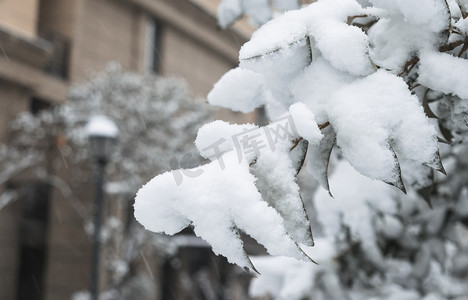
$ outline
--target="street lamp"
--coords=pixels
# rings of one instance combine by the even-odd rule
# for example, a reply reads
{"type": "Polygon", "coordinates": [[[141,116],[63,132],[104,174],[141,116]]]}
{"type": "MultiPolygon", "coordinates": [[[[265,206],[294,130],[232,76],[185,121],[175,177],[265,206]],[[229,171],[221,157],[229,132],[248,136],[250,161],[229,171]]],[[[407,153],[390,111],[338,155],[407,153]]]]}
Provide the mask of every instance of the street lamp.
{"type": "Polygon", "coordinates": [[[104,116],[93,116],[90,119],[86,127],[87,136],[89,141],[89,147],[91,156],[97,165],[96,196],[96,200],[94,212],[94,239],[92,263],[92,283],[91,292],[92,300],[97,300],[99,291],[99,278],[100,244],[101,246],[100,235],[103,202],[104,200],[104,173],[106,165],[110,159],[116,145],[118,134],[118,129],[115,123],[110,119],[104,116]]]}

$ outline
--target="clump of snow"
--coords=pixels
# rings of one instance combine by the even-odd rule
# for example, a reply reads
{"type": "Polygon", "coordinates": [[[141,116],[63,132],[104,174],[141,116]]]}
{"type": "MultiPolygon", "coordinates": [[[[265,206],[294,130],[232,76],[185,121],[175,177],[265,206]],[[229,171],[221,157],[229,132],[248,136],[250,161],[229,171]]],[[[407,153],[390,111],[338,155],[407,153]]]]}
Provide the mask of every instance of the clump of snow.
{"type": "Polygon", "coordinates": [[[263,77],[259,74],[247,69],[235,68],[224,75],[215,85],[207,97],[210,104],[229,108],[234,111],[239,111],[245,113],[251,112],[256,108],[266,103],[266,98],[265,100],[263,77]]]}
{"type": "Polygon", "coordinates": [[[296,101],[304,103],[315,116],[317,123],[322,124],[328,121],[328,116],[327,112],[328,106],[328,102],[332,94],[344,86],[355,80],[355,78],[348,74],[341,72],[335,68],[326,60],[322,56],[316,59],[302,72],[292,81],[289,87],[296,101]]]}
{"type": "Polygon", "coordinates": [[[449,54],[426,51],[420,54],[420,62],[418,82],[432,89],[440,91],[444,93],[456,95],[463,99],[468,99],[468,85],[465,83],[468,82],[468,63],[466,59],[458,58],[449,54]]]}
{"type": "Polygon", "coordinates": [[[88,137],[94,136],[98,136],[116,138],[118,135],[119,131],[115,123],[109,118],[105,116],[100,115],[91,117],[86,127],[86,132],[88,137]]]}
{"type": "Polygon", "coordinates": [[[290,105],[289,110],[294,121],[294,123],[299,135],[307,140],[310,144],[318,144],[323,136],[316,122],[315,121],[315,117],[312,111],[310,111],[306,105],[300,102],[290,105]]]}
{"type": "Polygon", "coordinates": [[[251,124],[241,124],[243,125],[233,124],[219,120],[218,120],[205,124],[199,129],[195,143],[198,150],[203,157],[208,158],[212,160],[216,159],[226,152],[233,150],[238,145],[235,145],[235,137],[245,132],[250,132],[259,128],[255,125],[251,124]]]}
{"type": "Polygon", "coordinates": [[[298,172],[294,167],[289,151],[291,146],[291,142],[286,140],[277,144],[274,150],[270,148],[265,148],[258,157],[255,164],[251,166],[251,172],[257,178],[256,185],[260,192],[261,190],[262,197],[267,203],[277,210],[284,220],[284,224],[287,231],[293,238],[296,242],[311,246],[314,244],[309,221],[300,193],[300,189],[296,181],[295,177],[298,172]]]}
{"type": "Polygon", "coordinates": [[[388,72],[381,70],[341,89],[332,96],[328,113],[330,121],[337,134],[337,142],[346,158],[358,171],[367,176],[398,185],[400,180],[396,155],[437,168],[437,153],[438,149],[436,131],[425,115],[417,97],[410,93],[405,82],[400,78],[388,72]],[[406,130],[411,127],[411,131],[406,130]]]}
{"type": "Polygon", "coordinates": [[[432,49],[442,42],[442,37],[441,32],[448,29],[450,25],[450,18],[445,1],[433,0],[428,0],[406,1],[402,0],[392,1],[374,0],[374,8],[379,8],[384,10],[380,12],[381,18],[372,27],[369,31],[369,40],[372,46],[370,52],[370,56],[375,63],[387,69],[400,72],[405,63],[411,59],[420,49],[432,49]]]}
{"type": "Polygon", "coordinates": [[[310,35],[314,37],[317,47],[323,56],[336,68],[342,71],[355,75],[368,75],[374,71],[369,56],[369,43],[367,35],[360,29],[356,27],[347,25],[340,20],[327,20],[326,22],[323,20],[315,22],[311,25],[310,35]]]}
{"type": "Polygon", "coordinates": [[[447,29],[450,21],[449,10],[445,1],[435,0],[414,0],[410,1],[402,0],[387,1],[383,0],[372,0],[374,7],[385,9],[391,15],[400,15],[403,17],[404,21],[416,25],[423,26],[427,30],[434,32],[439,32],[445,29],[447,29]]]}

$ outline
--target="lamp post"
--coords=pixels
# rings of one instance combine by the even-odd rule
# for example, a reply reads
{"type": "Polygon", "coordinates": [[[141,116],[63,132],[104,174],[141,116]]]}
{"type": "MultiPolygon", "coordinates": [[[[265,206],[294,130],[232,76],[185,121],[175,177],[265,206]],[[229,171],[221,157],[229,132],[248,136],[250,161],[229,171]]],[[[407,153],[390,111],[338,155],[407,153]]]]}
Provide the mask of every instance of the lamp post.
{"type": "Polygon", "coordinates": [[[104,180],[105,168],[109,160],[116,145],[118,134],[118,129],[114,122],[105,116],[93,116],[89,121],[86,128],[90,152],[91,156],[97,165],[96,195],[94,213],[94,240],[92,258],[92,283],[91,292],[92,300],[97,300],[99,292],[99,277],[100,255],[100,250],[101,242],[100,237],[102,212],[104,197],[104,180]]]}

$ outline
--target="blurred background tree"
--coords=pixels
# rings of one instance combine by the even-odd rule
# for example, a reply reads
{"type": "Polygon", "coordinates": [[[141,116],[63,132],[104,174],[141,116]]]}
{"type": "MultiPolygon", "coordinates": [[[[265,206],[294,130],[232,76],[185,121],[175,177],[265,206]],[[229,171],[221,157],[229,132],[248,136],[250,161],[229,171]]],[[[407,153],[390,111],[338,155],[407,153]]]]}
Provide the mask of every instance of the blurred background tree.
{"type": "MultiPolygon", "coordinates": [[[[168,171],[172,164],[187,168],[197,166],[200,162],[197,153],[190,154],[194,148],[193,141],[199,126],[211,117],[212,111],[202,100],[191,98],[184,82],[180,79],[159,77],[153,74],[125,73],[117,63],[110,63],[104,72],[94,74],[89,81],[72,87],[69,96],[70,100],[64,104],[40,110],[37,114],[26,112],[20,114],[11,124],[9,143],[0,145],[0,183],[12,182],[24,179],[44,182],[56,186],[81,217],[86,230],[91,235],[93,231],[92,209],[74,194],[76,187],[89,182],[94,177],[90,163],[86,130],[86,125],[92,115],[104,115],[114,120],[119,129],[118,145],[107,170],[105,191],[109,202],[101,236],[107,252],[103,263],[106,269],[110,289],[104,293],[112,299],[134,299],[135,295],[140,299],[153,299],[157,289],[146,271],[140,272],[138,263],[145,249],[162,257],[170,252],[168,242],[162,237],[146,232],[141,226],[134,224],[132,209],[134,193],[144,183],[156,173],[168,171]],[[49,159],[54,152],[62,163],[58,164],[49,159]],[[68,169],[67,175],[62,179],[60,168],[68,169]]],[[[20,197],[21,190],[13,187],[0,194],[1,207],[20,197]]]]}

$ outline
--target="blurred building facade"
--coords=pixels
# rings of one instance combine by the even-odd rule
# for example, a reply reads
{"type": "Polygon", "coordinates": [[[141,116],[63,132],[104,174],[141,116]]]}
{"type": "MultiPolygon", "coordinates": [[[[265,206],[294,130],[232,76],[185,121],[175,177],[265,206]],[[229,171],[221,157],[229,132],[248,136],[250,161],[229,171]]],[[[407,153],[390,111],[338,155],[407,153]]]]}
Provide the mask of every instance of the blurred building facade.
{"type": "MultiPolygon", "coordinates": [[[[238,24],[234,29],[223,31],[218,29],[215,16],[218,0],[2,0],[0,4],[0,142],[8,141],[7,126],[19,112],[30,110],[33,114],[48,106],[66,102],[69,85],[87,80],[92,71],[102,71],[110,60],[119,62],[125,70],[159,73],[164,76],[176,76],[185,78],[194,95],[204,97],[218,79],[231,68],[237,65],[238,50],[251,33],[249,27],[238,24]]],[[[60,192],[46,185],[34,183],[23,186],[24,192],[22,198],[0,209],[0,300],[57,300],[70,299],[73,293],[90,288],[91,238],[84,231],[82,218],[60,192]]],[[[93,202],[94,189],[92,185],[87,191],[76,192],[88,204],[93,202]]]]}

